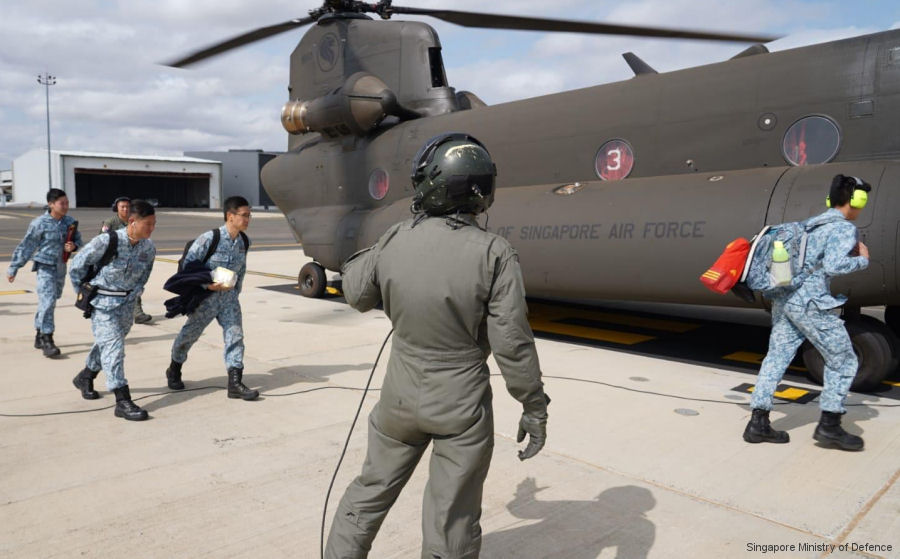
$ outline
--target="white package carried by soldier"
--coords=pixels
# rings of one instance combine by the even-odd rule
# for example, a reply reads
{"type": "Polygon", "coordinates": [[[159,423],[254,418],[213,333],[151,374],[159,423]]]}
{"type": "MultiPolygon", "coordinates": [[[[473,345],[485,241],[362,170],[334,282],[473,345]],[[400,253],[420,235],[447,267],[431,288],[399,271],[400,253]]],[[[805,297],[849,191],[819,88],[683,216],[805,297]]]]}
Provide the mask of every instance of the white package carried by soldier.
{"type": "Polygon", "coordinates": [[[216,267],[212,272],[212,278],[213,282],[222,284],[227,287],[234,287],[237,279],[235,272],[223,267],[216,267]]]}

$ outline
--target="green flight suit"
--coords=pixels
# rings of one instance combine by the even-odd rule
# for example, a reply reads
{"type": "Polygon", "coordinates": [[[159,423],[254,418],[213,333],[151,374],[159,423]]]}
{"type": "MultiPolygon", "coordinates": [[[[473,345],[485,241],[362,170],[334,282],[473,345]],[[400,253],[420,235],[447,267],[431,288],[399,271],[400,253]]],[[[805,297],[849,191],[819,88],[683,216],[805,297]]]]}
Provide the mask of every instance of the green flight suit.
{"type": "Polygon", "coordinates": [[[123,221],[117,214],[106,220],[102,223],[100,232],[104,233],[111,230],[114,231],[127,227],[127,221],[123,221]]]}
{"type": "Polygon", "coordinates": [[[369,416],[368,449],[361,475],[350,484],[337,508],[325,554],[328,559],[366,558],[378,529],[431,441],[433,447],[423,505],[423,559],[473,559],[479,556],[481,541],[480,523],[482,492],[493,450],[492,396],[486,360],[492,350],[510,394],[529,411],[546,418],[546,404],[537,354],[527,316],[524,287],[516,253],[505,239],[477,228],[472,215],[464,215],[465,227],[445,217],[429,217],[414,225],[414,219],[395,225],[384,234],[375,246],[354,256],[344,266],[343,290],[349,304],[364,313],[381,302],[394,327],[392,349],[379,401],[369,416]]]}

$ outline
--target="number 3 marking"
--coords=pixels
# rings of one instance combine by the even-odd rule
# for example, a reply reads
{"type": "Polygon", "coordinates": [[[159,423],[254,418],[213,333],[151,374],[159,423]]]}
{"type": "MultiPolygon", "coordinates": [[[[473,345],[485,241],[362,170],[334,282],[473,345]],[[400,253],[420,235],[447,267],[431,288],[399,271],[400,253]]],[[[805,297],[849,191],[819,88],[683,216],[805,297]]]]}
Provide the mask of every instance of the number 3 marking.
{"type": "Polygon", "coordinates": [[[613,148],[606,153],[608,158],[614,154],[615,156],[613,161],[614,165],[610,164],[610,162],[607,163],[607,170],[611,171],[615,171],[621,168],[621,148],[613,148]]]}

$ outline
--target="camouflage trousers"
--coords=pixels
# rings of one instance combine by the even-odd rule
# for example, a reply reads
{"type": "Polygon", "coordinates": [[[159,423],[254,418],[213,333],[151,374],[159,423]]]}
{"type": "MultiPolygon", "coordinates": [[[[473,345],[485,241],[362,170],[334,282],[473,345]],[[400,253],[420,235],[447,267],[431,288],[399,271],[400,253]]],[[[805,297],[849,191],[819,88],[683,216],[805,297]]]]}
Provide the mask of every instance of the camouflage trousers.
{"type": "Polygon", "coordinates": [[[462,433],[451,436],[432,436],[421,432],[421,439],[405,442],[393,436],[391,430],[377,424],[378,407],[369,415],[368,445],[366,458],[360,475],[348,487],[336,510],[325,550],[325,559],[365,559],[384,519],[410,477],[431,441],[433,446],[429,468],[429,476],[423,500],[422,523],[423,539],[421,559],[478,559],[481,546],[481,528],[480,523],[483,488],[493,453],[493,417],[491,407],[482,406],[480,415],[474,423],[462,433]]]}
{"type": "Polygon", "coordinates": [[[769,341],[768,352],[762,364],[751,400],[751,408],[771,410],[774,392],[800,345],[806,338],[819,350],[825,362],[823,391],[819,398],[820,410],[837,413],[845,413],[843,403],[858,369],[858,362],[843,321],[833,312],[820,310],[811,304],[807,308],[775,300],[772,310],[773,323],[769,341]]]}
{"type": "Polygon", "coordinates": [[[104,370],[107,389],[112,391],[128,384],[127,380],[124,375],[124,341],[133,324],[133,311],[134,299],[129,298],[120,306],[110,310],[94,309],[91,318],[92,332],[95,340],[86,360],[86,367],[93,371],[104,370]]]}
{"type": "Polygon", "coordinates": [[[58,265],[36,264],[36,288],[38,296],[38,306],[34,321],[34,328],[44,334],[52,334],[55,329],[54,315],[57,299],[61,298],[66,276],[66,267],[61,261],[58,265]]]}
{"type": "Polygon", "coordinates": [[[236,293],[232,292],[214,293],[205,299],[188,318],[174,341],[171,356],[172,360],[178,363],[184,363],[187,359],[189,350],[212,320],[216,319],[223,330],[224,344],[224,358],[227,369],[236,368],[243,369],[244,343],[244,338],[242,326],[242,314],[236,293]]]}

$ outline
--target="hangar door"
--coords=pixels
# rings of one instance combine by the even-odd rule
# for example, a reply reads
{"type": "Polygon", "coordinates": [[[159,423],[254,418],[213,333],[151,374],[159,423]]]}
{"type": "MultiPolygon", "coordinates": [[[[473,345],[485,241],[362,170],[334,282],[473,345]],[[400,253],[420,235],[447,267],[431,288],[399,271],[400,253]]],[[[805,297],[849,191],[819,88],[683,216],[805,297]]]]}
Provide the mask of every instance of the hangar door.
{"type": "Polygon", "coordinates": [[[78,207],[108,207],[114,199],[120,196],[144,199],[162,207],[209,208],[209,189],[210,175],[206,173],[181,173],[147,172],[124,170],[90,169],[75,168],[76,199],[78,207]]]}

